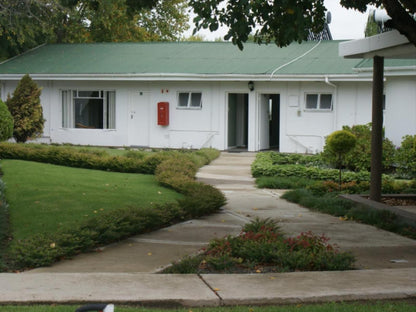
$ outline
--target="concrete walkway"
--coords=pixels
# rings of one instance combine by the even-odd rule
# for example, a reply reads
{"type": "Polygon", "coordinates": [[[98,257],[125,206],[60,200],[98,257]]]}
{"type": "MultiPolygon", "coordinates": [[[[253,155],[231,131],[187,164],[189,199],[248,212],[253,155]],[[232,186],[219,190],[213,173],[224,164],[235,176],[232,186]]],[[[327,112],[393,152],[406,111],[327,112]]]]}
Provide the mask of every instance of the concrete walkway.
{"type": "Polygon", "coordinates": [[[199,171],[197,176],[199,180],[214,185],[225,193],[228,203],[220,213],[196,220],[192,220],[151,233],[133,237],[118,244],[111,245],[91,253],[78,256],[71,260],[63,261],[51,267],[38,269],[18,274],[0,274],[0,303],[13,302],[19,303],[40,302],[66,303],[71,302],[122,302],[163,305],[208,306],[247,304],[269,304],[299,302],[313,302],[341,300],[384,299],[416,297],[416,241],[365,225],[314,212],[281,199],[282,190],[256,190],[250,171],[250,165],[256,155],[251,153],[222,153],[221,157],[199,171]],[[325,234],[343,250],[351,250],[357,257],[357,270],[345,272],[300,272],[280,274],[190,275],[164,275],[154,273],[187,255],[197,252],[213,238],[239,234],[242,225],[256,217],[277,219],[283,231],[292,236],[310,230],[318,234],[325,234]]]}

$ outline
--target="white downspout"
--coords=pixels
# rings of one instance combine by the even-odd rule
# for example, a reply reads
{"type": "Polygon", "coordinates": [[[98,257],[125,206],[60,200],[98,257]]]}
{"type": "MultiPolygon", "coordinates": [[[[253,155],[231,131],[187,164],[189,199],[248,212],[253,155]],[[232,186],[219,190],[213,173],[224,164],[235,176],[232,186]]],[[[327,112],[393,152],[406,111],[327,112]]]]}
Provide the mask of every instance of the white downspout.
{"type": "Polygon", "coordinates": [[[328,76],[325,76],[325,83],[330,86],[334,88],[334,97],[332,105],[332,108],[334,112],[333,125],[333,131],[335,131],[337,130],[338,112],[338,108],[336,104],[338,104],[338,86],[330,82],[328,76]]]}

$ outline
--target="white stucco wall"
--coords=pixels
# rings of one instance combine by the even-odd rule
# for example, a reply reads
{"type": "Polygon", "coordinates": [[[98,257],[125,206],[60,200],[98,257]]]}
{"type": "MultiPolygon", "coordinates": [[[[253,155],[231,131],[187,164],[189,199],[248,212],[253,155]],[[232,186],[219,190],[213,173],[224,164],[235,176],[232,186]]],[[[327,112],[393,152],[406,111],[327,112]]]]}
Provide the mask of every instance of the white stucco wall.
{"type": "Polygon", "coordinates": [[[391,139],[396,146],[400,146],[404,135],[416,135],[416,77],[387,77],[385,85],[386,103],[386,107],[384,117],[385,133],[387,138],[391,139]]]}
{"type": "MultiPolygon", "coordinates": [[[[191,148],[212,147],[222,150],[228,149],[228,93],[248,93],[248,151],[258,151],[264,143],[260,134],[265,133],[264,114],[260,108],[262,94],[279,94],[280,100],[280,151],[295,153],[316,153],[322,150],[326,136],[345,125],[365,124],[371,121],[371,82],[355,82],[333,81],[329,83],[321,82],[286,82],[282,81],[266,82],[255,81],[255,91],[248,91],[247,82],[223,82],[211,81],[201,82],[179,81],[153,82],[147,81],[36,81],[42,89],[41,100],[46,120],[43,141],[47,142],[110,146],[137,146],[161,148],[191,148]],[[62,105],[61,90],[76,90],[74,89],[116,91],[116,130],[90,129],[63,129],[62,124],[62,105]],[[333,111],[312,111],[305,109],[305,93],[331,93],[333,97],[333,111]],[[202,92],[202,109],[185,109],[177,108],[177,100],[178,92],[202,92]],[[170,102],[170,122],[168,126],[157,126],[157,102],[170,102]]],[[[416,134],[416,77],[388,77],[385,86],[386,100],[385,121],[386,135],[398,146],[404,134],[416,134]]],[[[2,100],[6,99],[8,93],[13,93],[18,81],[2,81],[2,100]]]]}

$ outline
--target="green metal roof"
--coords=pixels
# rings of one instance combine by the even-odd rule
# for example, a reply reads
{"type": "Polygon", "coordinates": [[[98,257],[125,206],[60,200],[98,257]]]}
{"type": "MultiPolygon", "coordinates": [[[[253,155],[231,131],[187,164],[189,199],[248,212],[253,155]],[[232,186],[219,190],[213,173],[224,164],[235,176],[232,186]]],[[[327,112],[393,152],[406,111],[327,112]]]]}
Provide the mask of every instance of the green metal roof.
{"type": "Polygon", "coordinates": [[[104,43],[82,44],[52,44],[41,46],[0,64],[0,74],[66,74],[71,75],[82,74],[121,74],[130,75],[162,74],[253,75],[269,75],[279,68],[273,75],[309,75],[332,74],[352,74],[354,66],[358,64],[360,60],[345,59],[338,56],[338,47],[339,41],[323,41],[319,43],[315,42],[294,43],[284,48],[279,48],[273,44],[267,45],[259,45],[252,43],[246,43],[243,52],[230,43],[222,42],[181,42],[159,43],[104,43]]]}

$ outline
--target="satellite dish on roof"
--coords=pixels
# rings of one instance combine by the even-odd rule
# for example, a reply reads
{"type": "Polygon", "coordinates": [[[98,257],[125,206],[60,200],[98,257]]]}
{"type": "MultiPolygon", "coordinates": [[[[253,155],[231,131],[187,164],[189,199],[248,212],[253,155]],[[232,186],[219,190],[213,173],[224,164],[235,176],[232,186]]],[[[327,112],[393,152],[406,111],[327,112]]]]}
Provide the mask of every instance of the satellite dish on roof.
{"type": "Polygon", "coordinates": [[[328,11],[326,17],[326,23],[329,24],[330,24],[332,19],[332,15],[330,11],[328,11]]]}
{"type": "Polygon", "coordinates": [[[385,10],[374,10],[373,15],[374,19],[376,23],[384,24],[387,21],[391,19],[391,18],[387,13],[385,10]]]}

